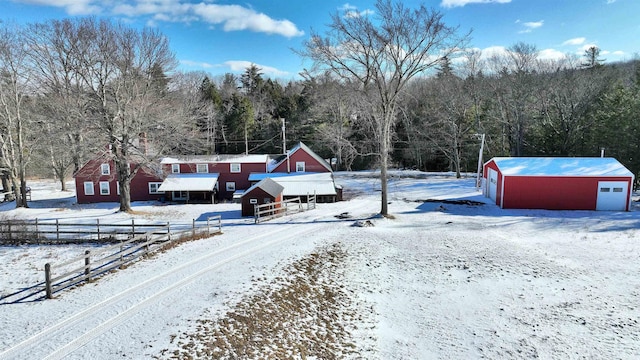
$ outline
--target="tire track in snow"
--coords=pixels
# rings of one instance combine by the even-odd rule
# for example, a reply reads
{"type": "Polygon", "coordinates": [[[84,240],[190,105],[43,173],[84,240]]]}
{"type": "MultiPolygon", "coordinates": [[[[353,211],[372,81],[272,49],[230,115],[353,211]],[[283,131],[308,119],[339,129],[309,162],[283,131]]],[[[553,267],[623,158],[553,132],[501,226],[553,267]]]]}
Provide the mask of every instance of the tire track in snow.
{"type": "MultiPolygon", "coordinates": [[[[40,358],[53,359],[63,358],[108,330],[114,327],[143,308],[151,305],[153,301],[195,280],[207,272],[211,270],[260,251],[281,242],[313,232],[326,225],[321,223],[314,223],[319,220],[316,216],[309,224],[297,224],[289,225],[282,223],[277,229],[260,234],[243,241],[219,249],[183,264],[173,267],[162,273],[91,306],[73,315],[4,350],[0,354],[0,359],[40,358]],[[87,326],[81,325],[101,314],[106,314],[123,305],[126,309],[108,317],[90,330],[77,335],[72,335],[79,332],[76,327],[86,330],[87,326]],[[135,297],[144,296],[143,292],[150,288],[158,286],[162,289],[141,299],[136,299],[134,304],[121,304],[135,297]],[[161,286],[163,281],[181,271],[187,273],[182,276],[182,280],[174,282],[167,286],[161,286]],[[214,257],[223,255],[229,252],[235,253],[213,264],[208,264],[203,268],[198,265],[214,257]],[[33,354],[38,350],[48,352],[48,354],[33,354]],[[238,253],[233,252],[246,246],[250,247],[238,253]],[[264,239],[274,236],[275,240],[265,242],[264,239]],[[199,270],[195,272],[188,271],[194,266],[199,270]],[[63,339],[70,336],[74,338],[70,340],[63,339]],[[285,234],[279,238],[274,235],[285,234]],[[250,246],[257,242],[258,246],[250,246]]],[[[352,211],[362,207],[361,203],[352,204],[342,209],[352,211]]]]}

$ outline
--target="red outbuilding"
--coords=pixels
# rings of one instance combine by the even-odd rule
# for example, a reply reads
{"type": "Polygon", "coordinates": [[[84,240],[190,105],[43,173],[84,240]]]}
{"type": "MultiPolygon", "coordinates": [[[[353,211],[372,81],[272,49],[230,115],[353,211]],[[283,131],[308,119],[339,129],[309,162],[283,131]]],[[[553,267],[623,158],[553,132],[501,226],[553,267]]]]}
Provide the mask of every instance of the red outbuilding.
{"type": "Polygon", "coordinates": [[[284,187],[269,178],[265,178],[245,191],[242,196],[242,216],[254,216],[255,206],[270,203],[274,203],[274,209],[279,209],[281,205],[281,201],[283,200],[283,191],[284,187]]]}
{"type": "Polygon", "coordinates": [[[495,157],[484,164],[484,194],[502,208],[566,210],[602,210],[629,211],[634,181],[634,175],[614,158],[578,158],[546,157],[495,157]]]}

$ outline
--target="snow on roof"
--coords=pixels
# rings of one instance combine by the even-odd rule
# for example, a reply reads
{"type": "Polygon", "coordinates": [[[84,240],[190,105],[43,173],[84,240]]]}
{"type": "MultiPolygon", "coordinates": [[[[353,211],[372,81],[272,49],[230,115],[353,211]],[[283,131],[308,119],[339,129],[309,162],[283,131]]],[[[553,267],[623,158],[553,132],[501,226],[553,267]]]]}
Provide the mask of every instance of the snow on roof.
{"type": "Polygon", "coordinates": [[[271,160],[269,155],[261,154],[251,154],[247,155],[243,154],[225,154],[221,155],[217,155],[195,156],[197,155],[175,157],[171,156],[163,158],[161,161],[162,164],[183,163],[204,163],[202,162],[211,163],[266,163],[271,160]]]}
{"type": "Polygon", "coordinates": [[[492,159],[501,171],[503,175],[520,176],[633,176],[633,174],[619,162],[613,158],[587,157],[497,157],[492,159]]]}
{"type": "Polygon", "coordinates": [[[170,174],[162,183],[158,190],[159,192],[172,191],[213,191],[218,179],[219,173],[189,173],[187,174],[170,174]]]}
{"type": "Polygon", "coordinates": [[[265,173],[267,174],[252,173],[249,178],[251,182],[269,178],[284,187],[283,196],[304,196],[316,194],[317,195],[336,195],[335,186],[332,173],[265,173]]]}
{"type": "Polygon", "coordinates": [[[257,188],[261,189],[270,195],[274,197],[283,192],[284,187],[273,180],[269,178],[265,178],[260,181],[248,189],[244,192],[243,196],[250,193],[253,189],[257,188]]]}

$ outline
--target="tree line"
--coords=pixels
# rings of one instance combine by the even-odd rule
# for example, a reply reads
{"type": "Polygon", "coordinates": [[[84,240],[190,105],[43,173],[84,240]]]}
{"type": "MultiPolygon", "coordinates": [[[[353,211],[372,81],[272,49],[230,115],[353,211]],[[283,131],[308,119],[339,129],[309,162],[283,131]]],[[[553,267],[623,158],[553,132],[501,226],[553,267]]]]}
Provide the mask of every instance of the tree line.
{"type": "MultiPolygon", "coordinates": [[[[296,141],[304,141],[323,157],[335,159],[336,170],[379,168],[386,172],[388,166],[433,171],[476,172],[481,142],[484,138],[484,160],[494,156],[600,156],[601,152],[618,159],[637,175],[640,171],[640,148],[637,141],[640,130],[640,61],[606,64],[594,46],[582,55],[553,60],[542,59],[534,44],[516,43],[502,54],[490,56],[468,48],[469,34],[459,34],[459,29],[444,25],[441,14],[423,6],[413,9],[392,1],[377,1],[377,18],[347,18],[336,15],[325,34],[313,34],[300,55],[312,60],[314,67],[301,73],[300,79],[284,82],[264,77],[259,66],[251,65],[239,76],[229,73],[215,78],[203,72],[178,72],[176,59],[165,36],[153,29],[135,30],[121,23],[89,18],[55,20],[23,26],[0,23],[0,162],[4,190],[12,189],[17,206],[26,206],[26,179],[30,176],[55,176],[65,189],[65,181],[89,159],[102,152],[113,159],[121,195],[120,210],[130,211],[129,182],[142,167],[156,167],[161,156],[187,154],[246,153],[283,153],[282,136],[283,118],[289,147],[296,141]]],[[[385,194],[381,202],[381,214],[387,213],[385,194]]]]}

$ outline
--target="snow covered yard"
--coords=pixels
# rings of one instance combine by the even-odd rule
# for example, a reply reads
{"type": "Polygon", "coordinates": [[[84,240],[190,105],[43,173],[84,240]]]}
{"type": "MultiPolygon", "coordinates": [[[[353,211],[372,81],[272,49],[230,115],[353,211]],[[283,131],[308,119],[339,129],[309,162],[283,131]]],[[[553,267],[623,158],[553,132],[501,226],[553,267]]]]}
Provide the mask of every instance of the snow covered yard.
{"type": "MultiPolygon", "coordinates": [[[[161,358],[356,358],[379,359],[486,358],[636,358],[640,356],[640,244],[640,210],[636,204],[633,212],[502,210],[487,202],[474,187],[475,178],[456,179],[446,174],[395,172],[390,185],[390,210],[394,219],[372,217],[378,210],[378,183],[372,172],[337,173],[337,182],[344,185],[349,201],[336,204],[319,204],[318,209],[258,225],[239,217],[239,205],[175,205],[135,204],[136,215],[115,213],[116,204],[81,206],[73,204],[73,193],[51,191],[53,183],[33,185],[33,208],[14,210],[5,203],[0,210],[8,218],[76,217],[127,220],[131,217],[188,224],[192,219],[208,214],[223,214],[223,235],[184,244],[77,289],[61,293],[53,300],[0,306],[0,358],[161,358]],[[428,201],[433,200],[472,200],[471,205],[428,201]],[[367,219],[374,226],[353,226],[367,219]],[[350,217],[342,220],[334,216],[347,212],[350,217]]],[[[84,251],[77,246],[43,247],[0,247],[0,285],[3,292],[41,281],[44,261],[61,261],[84,251]]]]}

